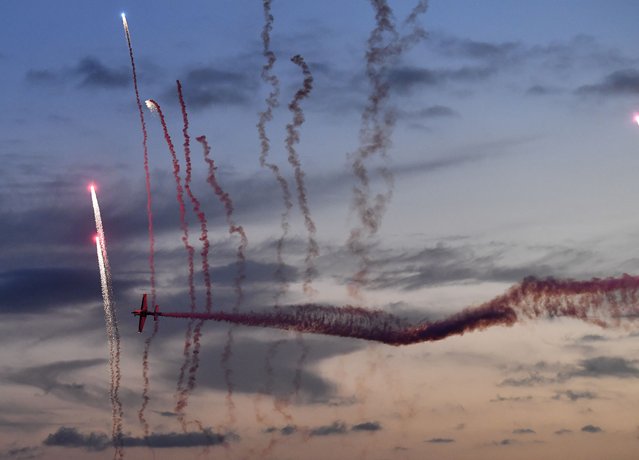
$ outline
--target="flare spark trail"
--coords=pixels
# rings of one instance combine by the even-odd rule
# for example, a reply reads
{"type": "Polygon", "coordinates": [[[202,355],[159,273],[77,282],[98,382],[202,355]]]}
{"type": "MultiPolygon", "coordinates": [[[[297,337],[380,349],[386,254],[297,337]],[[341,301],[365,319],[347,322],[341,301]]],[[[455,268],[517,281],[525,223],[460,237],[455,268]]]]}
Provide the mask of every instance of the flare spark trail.
{"type": "Polygon", "coordinates": [[[503,294],[477,307],[471,307],[441,320],[406,326],[399,317],[380,310],[371,310],[350,306],[337,307],[312,304],[294,305],[266,311],[242,313],[237,312],[201,313],[178,313],[158,312],[153,314],[160,316],[220,321],[241,325],[272,328],[368,340],[396,346],[443,340],[451,336],[499,325],[510,326],[525,319],[564,317],[573,318],[602,327],[634,326],[639,319],[639,276],[624,275],[618,278],[595,279],[584,281],[572,280],[526,278],[503,294]]]}
{"type": "Polygon", "coordinates": [[[121,378],[120,363],[120,339],[115,308],[114,309],[112,282],[104,232],[99,205],[94,185],[90,185],[90,189],[97,234],[95,239],[100,276],[106,329],[109,349],[110,397],[112,408],[112,439],[115,449],[114,458],[120,459],[124,458],[122,441],[123,415],[123,409],[119,394],[121,378]]]}

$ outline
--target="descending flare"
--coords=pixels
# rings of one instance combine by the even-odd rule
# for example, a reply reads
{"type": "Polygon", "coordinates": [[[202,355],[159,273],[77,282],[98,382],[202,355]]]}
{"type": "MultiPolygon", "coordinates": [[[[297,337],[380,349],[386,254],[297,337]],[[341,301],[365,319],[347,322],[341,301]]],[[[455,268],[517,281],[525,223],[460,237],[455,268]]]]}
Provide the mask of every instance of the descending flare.
{"type": "Polygon", "coordinates": [[[636,113],[633,118],[634,122],[638,125],[639,125],[639,113],[636,113]]]}

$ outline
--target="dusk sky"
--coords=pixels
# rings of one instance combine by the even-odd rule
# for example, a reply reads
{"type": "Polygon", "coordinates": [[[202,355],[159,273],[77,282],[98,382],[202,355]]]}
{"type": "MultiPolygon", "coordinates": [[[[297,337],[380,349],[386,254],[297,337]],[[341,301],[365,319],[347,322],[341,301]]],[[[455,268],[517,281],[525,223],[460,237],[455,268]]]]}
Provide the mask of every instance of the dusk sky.
{"type": "MultiPolygon", "coordinates": [[[[161,105],[185,180],[183,124],[175,80],[181,81],[190,124],[192,171],[191,187],[207,217],[213,311],[230,311],[237,305],[239,232],[230,234],[224,208],[207,179],[209,169],[196,136],[207,136],[219,184],[234,203],[233,219],[247,234],[240,310],[262,312],[295,304],[349,305],[390,313],[407,324],[429,323],[493,299],[528,276],[583,280],[639,274],[639,180],[639,127],[633,118],[639,107],[638,2],[630,0],[430,1],[425,12],[406,22],[417,1],[387,0],[398,36],[384,33],[382,43],[403,43],[367,74],[368,40],[376,26],[375,7],[387,1],[272,0],[270,48],[277,60],[270,71],[279,81],[278,105],[264,125],[270,144],[265,162],[278,166],[291,191],[290,229],[282,240],[283,194],[270,168],[260,166],[259,120],[273,87],[260,75],[266,63],[262,34],[266,21],[260,0],[4,1],[0,10],[0,61],[3,85],[0,107],[0,459],[114,459],[109,353],[89,184],[95,183],[106,235],[121,344],[122,458],[340,459],[636,459],[639,455],[639,335],[636,313],[605,329],[570,317],[528,319],[431,342],[396,347],[357,339],[242,326],[207,321],[202,329],[199,369],[185,411],[185,433],[175,403],[188,319],[162,318],[149,350],[148,437],[137,415],[143,400],[143,353],[154,319],[140,335],[131,312],[150,289],[149,242],[143,140],[121,12],[128,18],[141,100],[152,99],[161,105]],[[370,178],[369,201],[381,193],[386,206],[372,213],[379,228],[361,222],[353,164],[376,129],[364,123],[367,114],[378,120],[384,146],[363,159],[370,178]],[[313,255],[296,185],[303,180],[319,253],[313,255]],[[300,96],[304,75],[291,58],[297,54],[305,60],[310,93],[300,96]],[[371,110],[374,79],[390,92],[371,110]],[[300,160],[302,177],[288,161],[287,138],[300,160]],[[302,116],[296,125],[289,105],[297,93],[302,116]],[[400,41],[419,28],[427,32],[421,39],[400,41]],[[299,143],[291,143],[291,129],[297,130],[299,143]]],[[[189,312],[188,254],[183,244],[172,162],[158,115],[145,108],[154,230],[157,302],[163,311],[189,312]]],[[[205,311],[205,282],[201,262],[200,222],[185,194],[198,311],[205,311]]]]}

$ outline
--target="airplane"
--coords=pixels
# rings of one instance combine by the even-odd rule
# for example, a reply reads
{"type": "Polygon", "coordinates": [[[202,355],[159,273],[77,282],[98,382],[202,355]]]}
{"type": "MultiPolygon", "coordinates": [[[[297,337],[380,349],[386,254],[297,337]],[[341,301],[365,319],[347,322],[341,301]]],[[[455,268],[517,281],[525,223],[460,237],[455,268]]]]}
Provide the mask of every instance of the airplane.
{"type": "Polygon", "coordinates": [[[159,306],[155,304],[154,312],[148,312],[147,296],[146,292],[143,296],[141,304],[140,309],[132,311],[133,316],[140,316],[139,320],[138,333],[142,333],[147,316],[153,316],[155,321],[158,321],[158,316],[162,316],[162,313],[159,312],[159,306]]]}

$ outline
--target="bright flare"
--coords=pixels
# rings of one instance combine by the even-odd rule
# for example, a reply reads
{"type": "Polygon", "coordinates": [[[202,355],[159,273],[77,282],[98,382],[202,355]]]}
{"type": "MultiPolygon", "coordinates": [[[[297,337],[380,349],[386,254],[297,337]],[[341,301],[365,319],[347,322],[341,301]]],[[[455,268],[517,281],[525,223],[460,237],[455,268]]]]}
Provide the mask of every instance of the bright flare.
{"type": "Polygon", "coordinates": [[[639,113],[635,113],[633,119],[634,122],[638,125],[639,125],[639,113]]]}
{"type": "Polygon", "coordinates": [[[122,11],[121,16],[124,28],[128,31],[128,25],[125,13],[123,12],[122,11]]]}
{"type": "Polygon", "coordinates": [[[158,110],[157,105],[151,100],[149,99],[145,101],[145,103],[147,107],[151,112],[155,112],[158,110]]]}

